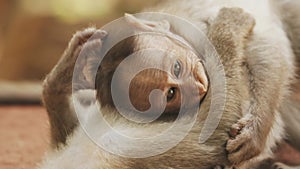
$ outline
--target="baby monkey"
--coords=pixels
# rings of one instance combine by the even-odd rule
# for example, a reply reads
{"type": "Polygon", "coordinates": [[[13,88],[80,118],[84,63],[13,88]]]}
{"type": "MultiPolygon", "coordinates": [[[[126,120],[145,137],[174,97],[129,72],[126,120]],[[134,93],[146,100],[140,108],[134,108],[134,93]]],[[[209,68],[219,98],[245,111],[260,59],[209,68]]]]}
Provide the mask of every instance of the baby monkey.
{"type": "MultiPolygon", "coordinates": [[[[100,154],[96,155],[92,153],[82,160],[97,168],[135,168],[210,168],[220,165],[228,165],[235,164],[240,168],[247,168],[254,164],[246,161],[259,154],[262,159],[265,155],[260,153],[271,148],[275,141],[268,140],[270,144],[266,144],[267,137],[276,140],[269,132],[278,124],[274,122],[264,126],[260,120],[276,120],[277,116],[272,113],[276,111],[278,100],[269,98],[276,96],[281,99],[280,91],[260,89],[266,80],[271,80],[275,88],[283,88],[280,83],[282,79],[266,76],[270,72],[259,71],[261,66],[268,66],[269,69],[273,70],[271,65],[260,65],[254,56],[258,51],[244,51],[247,45],[245,40],[251,33],[255,23],[253,17],[239,9],[233,8],[225,8],[220,10],[219,14],[210,24],[208,31],[208,36],[218,52],[225,71],[226,78],[227,96],[223,117],[217,130],[206,143],[198,144],[198,131],[201,126],[201,118],[197,120],[199,125],[192,129],[185,140],[171,150],[156,157],[151,157],[144,159],[115,158],[114,155],[109,155],[94,144],[94,148],[98,150],[100,154]],[[238,119],[242,117],[242,102],[251,100],[250,113],[235,124],[238,119]],[[230,139],[226,131],[234,124],[230,133],[235,139],[230,139]],[[229,153],[229,162],[223,145],[229,140],[226,148],[229,153]],[[95,156],[98,162],[90,160],[95,156]],[[109,159],[102,159],[101,154],[109,159]],[[247,54],[253,58],[246,58],[247,54]],[[249,74],[245,79],[245,74],[249,74]],[[258,111],[262,113],[257,115],[258,111]]],[[[150,106],[159,107],[165,102],[166,107],[163,113],[169,116],[177,113],[182,106],[187,109],[200,106],[200,111],[207,112],[210,98],[209,93],[209,79],[205,69],[210,69],[204,65],[201,59],[183,42],[167,36],[151,36],[146,34],[128,38],[115,46],[108,52],[98,69],[96,84],[97,100],[102,107],[115,108],[110,89],[112,79],[115,70],[125,58],[134,52],[149,48],[167,51],[163,56],[150,56],[145,53],[135,56],[137,60],[120,69],[127,70],[118,76],[120,82],[128,80],[126,74],[132,70],[132,65],[152,63],[164,66],[164,71],[153,69],[144,70],[135,76],[131,82],[129,90],[130,101],[135,108],[140,111],[146,111],[150,106]],[[163,98],[158,98],[156,102],[150,103],[148,98],[152,89],[161,89],[163,98]]],[[[72,94],[72,84],[73,72],[77,58],[81,50],[87,49],[94,50],[103,44],[107,35],[105,31],[90,28],[75,34],[63,56],[56,66],[47,77],[44,83],[43,99],[50,118],[52,145],[58,149],[57,156],[46,159],[41,168],[46,169],[73,161],[71,165],[75,168],[80,165],[64,152],[70,152],[77,147],[83,147],[86,145],[77,145],[73,147],[72,141],[86,136],[77,132],[71,135],[76,130],[80,132],[81,128],[76,128],[78,122],[70,98],[72,94]],[[93,40],[88,41],[92,36],[93,40]]],[[[128,22],[146,31],[163,32],[170,32],[170,25],[165,22],[149,22],[128,16],[128,22]]],[[[85,65],[81,66],[85,76],[79,76],[85,89],[92,86],[86,66],[93,68],[93,62],[100,58],[96,55],[86,56],[85,65]]],[[[168,123],[164,120],[147,126],[159,131],[159,124],[168,123]]],[[[121,82],[116,88],[117,92],[124,93],[121,82]]],[[[107,115],[116,116],[110,112],[101,112],[107,115]]],[[[123,128],[130,124],[122,123],[123,128]]],[[[124,104],[125,109],[131,107],[124,104]]]]}
{"type": "MultiPolygon", "coordinates": [[[[114,89],[122,101],[127,99],[124,97],[127,93],[134,108],[130,108],[129,102],[121,103],[122,108],[129,109],[136,109],[147,116],[146,111],[152,109],[148,114],[157,114],[159,110],[163,110],[162,115],[166,117],[172,116],[176,117],[181,109],[189,109],[193,107],[199,107],[200,102],[204,97],[208,89],[208,78],[203,64],[200,58],[194,53],[192,49],[181,41],[165,34],[148,34],[146,33],[129,38],[113,47],[104,58],[99,67],[96,80],[96,86],[98,99],[102,106],[115,107],[110,90],[111,83],[105,83],[111,81],[117,66],[120,73],[117,76],[117,84],[114,89]],[[136,73],[133,79],[127,79],[131,77],[131,72],[136,72],[138,65],[142,65],[149,68],[136,73]],[[162,96],[156,95],[151,103],[151,92],[157,89],[162,92],[162,96]],[[129,61],[121,65],[119,64],[132,53],[137,53],[130,57],[129,61]],[[128,81],[130,81],[129,92],[123,84],[128,81]],[[132,51],[127,53],[126,44],[130,49],[133,45],[132,51]],[[115,65],[112,67],[106,66],[115,65]]],[[[150,31],[154,25],[149,25],[146,21],[139,19],[127,15],[128,22],[135,28],[137,27],[146,31],[150,31]]],[[[153,33],[161,33],[160,29],[154,29],[153,33]]]]}

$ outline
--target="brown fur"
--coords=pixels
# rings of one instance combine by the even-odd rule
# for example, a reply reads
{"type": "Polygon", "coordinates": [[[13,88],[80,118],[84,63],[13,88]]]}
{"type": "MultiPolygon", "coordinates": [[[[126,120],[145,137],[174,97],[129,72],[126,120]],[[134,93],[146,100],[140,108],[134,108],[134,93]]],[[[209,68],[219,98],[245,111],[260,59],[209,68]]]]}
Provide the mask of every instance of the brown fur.
{"type": "MultiPolygon", "coordinates": [[[[260,154],[264,149],[272,146],[267,144],[269,138],[276,119],[277,110],[279,109],[282,99],[285,95],[291,78],[289,66],[277,50],[266,45],[269,39],[264,39],[258,34],[253,33],[250,37],[248,37],[254,25],[253,18],[239,9],[223,9],[216,19],[207,21],[209,24],[208,30],[208,35],[219,54],[225,69],[227,84],[227,98],[224,113],[217,129],[205,144],[198,144],[198,134],[203,126],[204,119],[206,118],[211,98],[211,94],[209,90],[206,97],[200,106],[199,115],[197,122],[191,131],[183,141],[175,147],[163,154],[145,159],[136,159],[118,158],[117,162],[107,160],[106,163],[112,163],[113,168],[210,168],[218,165],[223,166],[229,166],[233,163],[242,163],[237,168],[249,168],[255,161],[245,161],[260,154]],[[241,101],[248,101],[252,97],[251,104],[250,118],[247,116],[238,121],[242,116],[243,106],[241,101]],[[229,128],[232,128],[230,134],[235,138],[229,139],[228,132],[229,128]],[[225,151],[225,146],[227,140],[229,140],[225,151]],[[260,48],[255,48],[255,46],[263,46],[260,48]],[[244,39],[248,36],[247,43],[244,39]],[[227,157],[229,151],[229,162],[227,157]],[[261,57],[266,55],[270,57],[261,57]]],[[[57,145],[60,143],[65,143],[66,138],[73,130],[77,123],[77,121],[74,117],[67,98],[70,94],[70,70],[73,70],[74,60],[77,57],[82,45],[78,43],[78,39],[87,39],[93,31],[86,30],[75,35],[71,41],[70,46],[67,50],[58,64],[45,81],[44,90],[44,101],[48,111],[51,123],[53,145],[57,145]]],[[[113,105],[109,90],[111,77],[114,69],[120,62],[125,57],[133,51],[134,47],[146,44],[135,44],[133,39],[122,42],[110,51],[108,55],[108,60],[103,62],[99,69],[96,82],[97,94],[98,99],[101,104],[113,108],[113,105]]],[[[164,122],[159,122],[153,124],[150,128],[159,130],[159,124],[164,122]]],[[[143,80],[145,75],[152,74],[148,72],[140,75],[143,80]]],[[[148,104],[142,104],[141,109],[147,108],[148,104]]],[[[138,108],[140,102],[132,100],[138,108]]],[[[166,75],[159,75],[160,79],[166,75]]],[[[109,114],[110,110],[105,113],[109,114]]]]}

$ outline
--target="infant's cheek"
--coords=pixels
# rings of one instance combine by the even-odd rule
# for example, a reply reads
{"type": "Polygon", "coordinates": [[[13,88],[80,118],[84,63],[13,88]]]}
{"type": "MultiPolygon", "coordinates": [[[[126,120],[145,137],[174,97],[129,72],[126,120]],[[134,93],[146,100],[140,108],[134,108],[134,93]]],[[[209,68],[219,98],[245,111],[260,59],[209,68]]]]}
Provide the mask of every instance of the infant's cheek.
{"type": "Polygon", "coordinates": [[[194,85],[192,85],[185,89],[185,90],[182,94],[182,103],[184,107],[189,108],[193,107],[199,104],[200,100],[200,96],[198,90],[198,88],[194,85]]]}

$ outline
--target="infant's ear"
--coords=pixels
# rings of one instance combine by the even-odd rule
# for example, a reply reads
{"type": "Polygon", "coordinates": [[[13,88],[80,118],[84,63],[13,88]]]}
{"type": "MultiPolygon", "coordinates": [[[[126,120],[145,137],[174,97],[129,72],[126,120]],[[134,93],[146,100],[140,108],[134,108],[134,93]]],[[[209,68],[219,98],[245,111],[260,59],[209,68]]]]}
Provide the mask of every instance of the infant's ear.
{"type": "Polygon", "coordinates": [[[170,24],[169,22],[165,20],[159,21],[150,21],[137,18],[135,16],[126,13],[124,17],[127,22],[133,26],[139,29],[146,31],[169,31],[170,29],[170,24]]]}

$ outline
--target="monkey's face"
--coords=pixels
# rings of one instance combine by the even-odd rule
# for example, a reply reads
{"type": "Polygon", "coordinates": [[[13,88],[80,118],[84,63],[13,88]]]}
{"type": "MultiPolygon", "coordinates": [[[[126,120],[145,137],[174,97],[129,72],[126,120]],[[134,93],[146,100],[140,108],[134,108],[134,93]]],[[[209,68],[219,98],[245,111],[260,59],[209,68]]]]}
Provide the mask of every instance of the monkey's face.
{"type": "Polygon", "coordinates": [[[153,110],[153,113],[172,113],[177,114],[181,110],[198,107],[206,93],[208,88],[208,79],[203,65],[200,58],[196,55],[191,47],[184,40],[177,37],[177,35],[173,34],[170,28],[170,24],[166,21],[158,22],[148,21],[136,18],[131,15],[125,15],[125,19],[133,29],[142,30],[146,33],[139,34],[129,38],[121,42],[111,49],[105,57],[98,70],[96,85],[98,98],[102,106],[111,105],[112,107],[119,106],[144,112],[148,110],[153,110]],[[114,74],[118,74],[116,87],[109,82],[104,81],[112,81],[114,74]],[[114,91],[121,102],[116,104],[110,91],[114,91]],[[126,64],[121,63],[126,59],[126,64]],[[144,66],[144,70],[138,68],[144,66]],[[114,72],[118,69],[118,73],[114,72]],[[153,32],[149,34],[147,32],[153,32]]]}
{"type": "MultiPolygon", "coordinates": [[[[151,49],[151,52],[139,52],[129,61],[134,62],[122,68],[122,72],[132,72],[134,65],[155,65],[161,69],[151,68],[138,72],[130,82],[129,91],[129,97],[134,108],[140,111],[145,111],[151,108],[155,108],[152,110],[159,110],[161,106],[165,106],[164,113],[172,113],[177,114],[182,109],[188,109],[192,107],[198,106],[205,95],[208,87],[208,81],[203,64],[197,55],[193,51],[177,40],[159,35],[155,36],[151,35],[140,35],[135,41],[135,51],[141,51],[151,49]],[[162,92],[162,96],[158,95],[151,96],[151,92],[156,89],[158,89],[162,92]],[[154,97],[151,102],[151,97],[154,97]]],[[[128,78],[127,74],[125,73],[119,77],[124,79],[128,78]]],[[[126,92],[126,90],[120,90],[120,92],[126,92]]],[[[123,81],[121,78],[119,82],[123,81]]]]}

